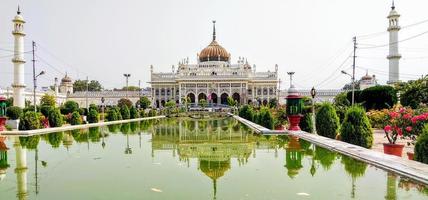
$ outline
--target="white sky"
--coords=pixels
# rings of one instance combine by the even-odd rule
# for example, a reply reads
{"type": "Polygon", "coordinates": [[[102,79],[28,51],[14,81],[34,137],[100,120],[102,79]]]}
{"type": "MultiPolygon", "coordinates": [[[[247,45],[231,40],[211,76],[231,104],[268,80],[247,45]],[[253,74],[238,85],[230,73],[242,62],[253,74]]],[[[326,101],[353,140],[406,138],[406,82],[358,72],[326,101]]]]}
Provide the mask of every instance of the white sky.
{"type": "MultiPolygon", "coordinates": [[[[25,27],[26,35],[25,51],[31,50],[31,40],[36,41],[39,45],[36,53],[40,58],[37,63],[37,71],[44,70],[48,73],[40,78],[39,85],[46,86],[53,84],[54,77],[62,78],[66,71],[74,79],[98,79],[106,88],[121,87],[125,84],[123,73],[131,73],[130,85],[137,85],[140,79],[148,87],[150,63],[154,65],[156,71],[163,71],[167,72],[183,58],[189,57],[191,63],[196,62],[196,54],[210,43],[212,31],[211,19],[217,20],[217,41],[230,52],[234,64],[240,55],[246,57],[251,64],[256,64],[257,71],[274,70],[274,65],[278,64],[282,81],[281,88],[288,86],[287,71],[296,71],[295,84],[301,88],[340,88],[349,81],[349,77],[340,74],[340,70],[351,71],[351,59],[341,65],[352,51],[352,36],[386,31],[388,23],[386,17],[390,10],[391,0],[243,0],[239,1],[225,0],[159,0],[155,1],[143,0],[77,0],[69,1],[47,0],[0,0],[0,87],[7,87],[11,85],[13,68],[9,50],[13,50],[12,19],[16,13],[17,4],[21,5],[22,14],[27,22],[25,27]]],[[[400,52],[403,56],[400,66],[403,80],[414,79],[428,73],[428,33],[419,37],[400,44],[400,52]]],[[[370,74],[376,74],[382,84],[387,81],[388,63],[386,59],[388,47],[357,50],[357,79],[365,74],[365,68],[369,69],[370,74]]],[[[404,26],[428,19],[428,0],[396,0],[396,9],[401,15],[400,24],[404,26]]],[[[428,31],[428,22],[400,30],[399,38],[404,39],[428,31]]],[[[365,47],[369,44],[388,44],[388,34],[384,33],[368,39],[359,40],[359,47],[365,47]]],[[[31,55],[27,53],[25,69],[27,86],[32,87],[31,55]]]]}

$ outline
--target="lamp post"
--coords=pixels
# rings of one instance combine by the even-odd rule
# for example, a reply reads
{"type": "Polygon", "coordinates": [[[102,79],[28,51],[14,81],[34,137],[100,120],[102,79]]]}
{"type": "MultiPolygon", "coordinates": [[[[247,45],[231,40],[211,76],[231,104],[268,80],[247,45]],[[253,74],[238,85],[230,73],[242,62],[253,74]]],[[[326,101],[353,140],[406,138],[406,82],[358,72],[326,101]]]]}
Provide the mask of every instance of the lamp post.
{"type": "Polygon", "coordinates": [[[105,98],[103,97],[102,96],[101,101],[102,105],[101,106],[102,116],[101,114],[102,118],[101,120],[105,121],[104,120],[104,112],[105,102],[105,98]]]}
{"type": "Polygon", "coordinates": [[[316,133],[316,129],[315,114],[315,97],[317,93],[316,92],[315,88],[314,87],[311,89],[312,103],[312,119],[313,129],[313,133],[316,133]]]}
{"type": "Polygon", "coordinates": [[[342,69],[341,73],[347,75],[351,77],[352,85],[352,100],[351,104],[353,107],[355,100],[354,100],[355,98],[355,76],[350,74],[343,70],[342,69]]]}
{"type": "MultiPolygon", "coordinates": [[[[45,71],[41,71],[38,75],[33,74],[33,100],[34,108],[34,112],[37,112],[36,101],[36,94],[37,82],[37,78],[42,75],[45,74],[45,71]]],[[[34,74],[34,71],[33,72],[34,74]]]]}
{"type": "Polygon", "coordinates": [[[128,99],[128,80],[131,75],[132,74],[122,74],[125,76],[126,80],[126,99],[128,99]]]}

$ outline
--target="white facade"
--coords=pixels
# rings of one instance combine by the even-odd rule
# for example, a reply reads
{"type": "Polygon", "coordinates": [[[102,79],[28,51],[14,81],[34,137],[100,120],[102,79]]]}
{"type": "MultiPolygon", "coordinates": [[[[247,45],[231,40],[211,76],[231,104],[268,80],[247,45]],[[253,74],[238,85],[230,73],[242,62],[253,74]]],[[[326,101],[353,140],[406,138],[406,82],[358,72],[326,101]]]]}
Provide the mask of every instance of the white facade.
{"type": "Polygon", "coordinates": [[[400,29],[399,23],[399,19],[400,15],[398,13],[395,9],[394,1],[390,12],[388,17],[389,25],[388,29],[387,29],[389,33],[389,56],[388,54],[387,58],[389,61],[389,78],[388,83],[394,83],[399,81],[399,61],[401,57],[400,53],[399,55],[398,33],[400,29]]]}
{"type": "Polygon", "coordinates": [[[251,66],[246,59],[240,57],[235,65],[231,63],[230,54],[216,42],[215,25],[214,27],[212,43],[198,54],[197,64],[189,64],[189,58],[185,59],[179,62],[177,70],[172,65],[172,72],[154,72],[153,66],[151,66],[151,90],[152,102],[154,107],[161,107],[170,100],[174,101],[178,104],[182,104],[185,99],[196,104],[202,99],[206,100],[210,103],[223,104],[227,104],[227,98],[231,97],[241,104],[255,102],[266,103],[271,99],[278,99],[279,92],[277,91],[278,79],[278,66],[275,66],[275,71],[260,72],[256,72],[256,65],[251,66]]]}
{"type": "MultiPolygon", "coordinates": [[[[40,101],[42,97],[46,94],[55,96],[57,105],[59,105],[63,104],[66,100],[66,95],[61,93],[56,93],[53,91],[36,91],[36,104],[40,104],[40,101]]],[[[34,99],[33,90],[24,90],[24,92],[22,93],[24,97],[24,102],[27,101],[31,102],[31,106],[32,105],[34,101],[32,100],[34,99]]],[[[14,97],[14,92],[12,89],[8,88],[4,89],[0,88],[0,96],[3,96],[7,98],[14,97]]]]}
{"type": "Polygon", "coordinates": [[[138,101],[140,97],[147,96],[150,100],[150,91],[148,90],[142,90],[141,92],[139,91],[127,91],[129,92],[123,91],[88,91],[90,92],[81,91],[69,94],[67,97],[67,100],[71,100],[76,102],[78,103],[80,107],[86,107],[86,105],[94,104],[99,106],[103,104],[102,103],[101,99],[104,98],[104,105],[107,106],[112,106],[117,105],[118,101],[123,98],[126,98],[126,92],[128,95],[128,99],[134,104],[138,101]]]}
{"type": "Polygon", "coordinates": [[[22,16],[21,17],[19,7],[18,8],[17,14],[13,20],[14,26],[12,33],[14,37],[14,57],[12,61],[14,65],[14,77],[12,86],[14,91],[13,93],[14,101],[14,106],[18,106],[24,109],[25,105],[25,98],[24,93],[25,88],[24,67],[25,63],[24,52],[24,37],[25,35],[24,30],[24,26],[25,22],[22,16]]]}

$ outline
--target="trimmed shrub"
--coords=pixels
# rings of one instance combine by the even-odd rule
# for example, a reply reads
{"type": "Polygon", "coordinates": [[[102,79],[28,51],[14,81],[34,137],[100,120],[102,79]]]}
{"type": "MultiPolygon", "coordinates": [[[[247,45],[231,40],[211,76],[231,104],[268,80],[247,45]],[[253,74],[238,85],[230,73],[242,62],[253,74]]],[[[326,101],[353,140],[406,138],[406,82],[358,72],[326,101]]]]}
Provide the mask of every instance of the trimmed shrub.
{"type": "Polygon", "coordinates": [[[23,112],[21,108],[17,106],[10,106],[12,107],[8,107],[6,111],[6,115],[9,119],[13,120],[17,120],[18,119],[22,116],[23,112]]]}
{"type": "Polygon", "coordinates": [[[388,108],[390,108],[397,103],[397,92],[393,87],[389,86],[376,86],[365,89],[361,93],[361,100],[367,111],[373,109],[378,110],[388,108]]]}
{"type": "Polygon", "coordinates": [[[98,112],[99,112],[98,107],[94,104],[90,104],[89,106],[89,110],[93,109],[97,111],[98,112]]]}
{"type": "MultiPolygon", "coordinates": [[[[30,111],[34,112],[34,106],[32,105],[28,105],[30,106],[26,106],[23,110],[23,113],[25,113],[30,111]]],[[[37,111],[40,111],[40,106],[36,106],[37,111]]]]}
{"type": "Polygon", "coordinates": [[[127,106],[123,106],[120,108],[120,112],[122,116],[122,118],[123,120],[130,119],[130,112],[127,106]]]}
{"type": "Polygon", "coordinates": [[[239,111],[239,116],[245,119],[252,121],[254,116],[254,112],[252,107],[248,105],[245,105],[241,107],[239,111]]]}
{"type": "Polygon", "coordinates": [[[302,131],[309,132],[307,133],[312,133],[314,129],[313,125],[312,114],[313,113],[306,113],[302,118],[299,125],[302,131]]]}
{"type": "Polygon", "coordinates": [[[149,99],[148,98],[144,96],[145,97],[141,97],[139,101],[137,103],[141,104],[140,105],[140,108],[144,110],[148,108],[149,107],[151,103],[149,99]]]}
{"type": "Polygon", "coordinates": [[[323,103],[320,107],[316,115],[316,128],[317,132],[319,135],[334,139],[336,136],[338,132],[339,128],[339,119],[334,108],[331,103],[323,103]]]}
{"type": "Polygon", "coordinates": [[[52,127],[60,127],[64,124],[63,117],[59,109],[57,108],[55,109],[51,109],[48,116],[49,124],[52,127]]]}
{"type": "Polygon", "coordinates": [[[118,107],[122,107],[124,106],[128,107],[129,110],[130,106],[131,108],[133,104],[131,100],[125,98],[121,98],[118,102],[118,107]]]}
{"type": "Polygon", "coordinates": [[[418,138],[414,148],[414,160],[417,161],[427,164],[428,164],[428,125],[425,125],[424,129],[423,129],[422,133],[418,138]]]}
{"type": "Polygon", "coordinates": [[[131,119],[135,119],[140,117],[139,113],[135,107],[131,107],[130,111],[129,109],[130,117],[131,119]]]}
{"type": "Polygon", "coordinates": [[[20,118],[19,129],[20,130],[32,130],[41,128],[41,124],[40,121],[39,116],[36,112],[32,111],[28,111],[20,118]]]}
{"type": "Polygon", "coordinates": [[[70,123],[72,125],[78,125],[82,124],[82,119],[80,114],[78,113],[80,112],[74,111],[71,116],[70,123]]]}
{"type": "Polygon", "coordinates": [[[148,113],[148,117],[152,117],[157,116],[157,111],[153,109],[151,109],[148,113]]]}
{"type": "Polygon", "coordinates": [[[113,108],[115,111],[117,116],[117,120],[122,120],[123,118],[119,107],[118,106],[114,106],[113,108]]]}
{"type": "Polygon", "coordinates": [[[108,122],[109,121],[114,121],[118,120],[118,118],[116,110],[112,108],[108,109],[106,118],[108,122]]]}
{"type": "MultiPolygon", "coordinates": [[[[354,103],[363,103],[364,101],[361,97],[361,95],[362,91],[360,90],[355,90],[354,93],[354,103]]],[[[352,102],[352,91],[348,91],[346,95],[347,99],[350,103],[351,106],[352,102]]]]}
{"type": "Polygon", "coordinates": [[[262,107],[260,110],[259,123],[260,121],[259,125],[266,127],[265,128],[271,129],[275,128],[273,127],[274,123],[274,120],[270,111],[268,107],[262,107]]]}
{"type": "Polygon", "coordinates": [[[49,105],[42,105],[40,109],[40,111],[45,117],[49,117],[49,113],[55,108],[49,105]]]}
{"type": "Polygon", "coordinates": [[[83,115],[86,116],[87,116],[88,112],[86,108],[79,108],[78,110],[79,114],[83,116],[83,115]]]}
{"type": "Polygon", "coordinates": [[[87,121],[90,123],[95,123],[99,122],[99,117],[98,113],[96,109],[90,109],[87,117],[87,121]]]}
{"type": "Polygon", "coordinates": [[[146,115],[145,110],[140,110],[140,117],[143,118],[147,116],[147,113],[146,115]]]}
{"type": "Polygon", "coordinates": [[[353,106],[348,109],[346,113],[344,121],[341,126],[341,135],[342,141],[360,146],[367,148],[371,148],[373,143],[373,133],[371,125],[369,120],[363,108],[357,106],[353,106]]]}
{"type": "Polygon", "coordinates": [[[65,115],[71,113],[72,113],[79,110],[79,106],[77,102],[70,100],[65,102],[61,109],[61,113],[65,115]]]}

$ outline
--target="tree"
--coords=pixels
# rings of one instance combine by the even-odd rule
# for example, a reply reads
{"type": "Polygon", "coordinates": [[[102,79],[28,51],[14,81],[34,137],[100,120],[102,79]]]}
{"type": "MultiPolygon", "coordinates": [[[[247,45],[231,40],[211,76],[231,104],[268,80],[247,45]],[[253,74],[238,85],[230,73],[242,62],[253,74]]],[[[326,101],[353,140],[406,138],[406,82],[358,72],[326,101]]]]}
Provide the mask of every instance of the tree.
{"type": "Polygon", "coordinates": [[[118,102],[118,107],[120,107],[120,108],[124,106],[128,107],[128,109],[132,107],[133,104],[131,100],[125,98],[121,98],[118,102]]]}
{"type": "Polygon", "coordinates": [[[59,109],[57,108],[55,108],[51,110],[48,115],[49,125],[52,127],[60,127],[64,124],[63,119],[63,117],[59,109]]]}
{"type": "Polygon", "coordinates": [[[323,103],[319,109],[316,115],[316,129],[318,134],[322,136],[334,139],[336,136],[338,132],[339,128],[339,119],[334,108],[331,103],[323,103]]]}
{"type": "Polygon", "coordinates": [[[135,107],[131,107],[130,112],[130,118],[133,119],[140,118],[140,114],[139,113],[135,107]]]}
{"type": "Polygon", "coordinates": [[[145,96],[144,96],[140,98],[138,102],[137,100],[137,104],[140,104],[140,108],[142,109],[146,109],[151,105],[151,101],[145,96]]]}
{"type": "Polygon", "coordinates": [[[19,128],[19,130],[32,130],[41,128],[41,125],[38,113],[37,113],[33,111],[29,111],[25,113],[24,114],[20,119],[19,128]]]}
{"type": "Polygon", "coordinates": [[[252,121],[254,116],[254,112],[252,107],[249,105],[244,105],[239,111],[239,116],[245,119],[252,121]]]}
{"type": "Polygon", "coordinates": [[[65,115],[71,113],[73,113],[75,111],[79,111],[79,106],[77,102],[70,100],[69,100],[65,102],[61,109],[61,113],[65,115]]]}
{"type": "Polygon", "coordinates": [[[232,106],[236,106],[237,104],[237,103],[233,98],[229,96],[227,99],[227,104],[232,107],[232,106]]]}
{"type": "Polygon", "coordinates": [[[375,86],[363,90],[361,93],[360,97],[366,110],[369,110],[374,109],[379,110],[393,107],[397,102],[397,92],[393,87],[389,86],[375,86]]]}
{"type": "Polygon", "coordinates": [[[108,109],[106,118],[108,122],[109,121],[114,121],[118,120],[118,116],[116,110],[113,108],[109,108],[111,109],[108,109]]]}
{"type": "Polygon", "coordinates": [[[101,84],[99,82],[95,80],[91,80],[88,85],[88,83],[87,80],[76,80],[73,84],[73,89],[75,92],[78,91],[86,91],[86,90],[88,86],[88,91],[101,91],[103,88],[101,84]]]}
{"type": "Polygon", "coordinates": [[[41,98],[40,101],[40,105],[43,106],[48,106],[55,107],[56,105],[56,100],[55,96],[47,94],[46,92],[41,98]]]}
{"type": "Polygon", "coordinates": [[[123,120],[130,119],[130,112],[128,107],[127,106],[124,106],[120,107],[120,112],[122,116],[122,118],[123,120]]]}
{"type": "Polygon", "coordinates": [[[87,117],[87,121],[90,123],[97,123],[99,121],[99,117],[98,112],[96,109],[89,109],[89,112],[87,117]]]}
{"type": "Polygon", "coordinates": [[[72,125],[78,125],[82,124],[82,120],[81,116],[78,111],[74,111],[71,116],[70,123],[72,125]]]}
{"type": "Polygon", "coordinates": [[[409,106],[413,108],[417,108],[422,104],[428,104],[428,75],[423,78],[413,81],[409,81],[408,83],[404,84],[400,87],[399,86],[399,90],[401,94],[400,98],[402,106],[409,106]]]}
{"type": "Polygon", "coordinates": [[[126,87],[127,86],[124,87],[120,90],[125,91],[138,91],[141,89],[137,86],[130,86],[126,87]]]}
{"type": "Polygon", "coordinates": [[[273,98],[269,100],[269,107],[272,108],[276,108],[278,103],[278,102],[276,98],[273,98]]]}

